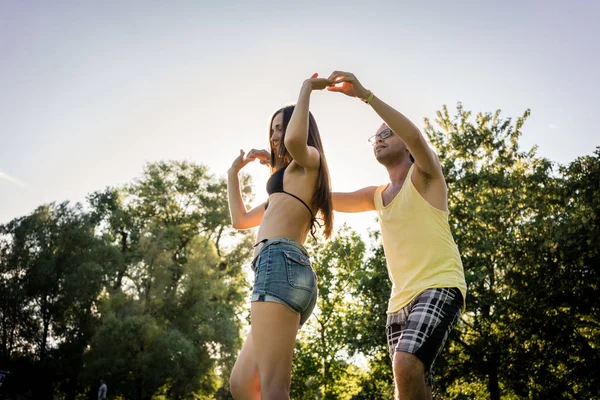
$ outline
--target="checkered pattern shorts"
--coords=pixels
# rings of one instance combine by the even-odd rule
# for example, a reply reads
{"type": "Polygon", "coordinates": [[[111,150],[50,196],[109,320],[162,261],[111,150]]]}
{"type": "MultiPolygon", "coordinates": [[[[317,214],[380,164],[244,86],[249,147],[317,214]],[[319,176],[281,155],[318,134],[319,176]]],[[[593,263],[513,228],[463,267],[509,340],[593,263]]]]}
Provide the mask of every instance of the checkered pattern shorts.
{"type": "Polygon", "coordinates": [[[425,367],[425,379],[428,384],[433,385],[433,364],[443,347],[449,334],[460,317],[463,303],[462,293],[456,288],[432,288],[422,292],[406,306],[396,313],[387,315],[386,331],[390,356],[393,360],[395,352],[405,352],[413,354],[422,361],[425,367]]]}

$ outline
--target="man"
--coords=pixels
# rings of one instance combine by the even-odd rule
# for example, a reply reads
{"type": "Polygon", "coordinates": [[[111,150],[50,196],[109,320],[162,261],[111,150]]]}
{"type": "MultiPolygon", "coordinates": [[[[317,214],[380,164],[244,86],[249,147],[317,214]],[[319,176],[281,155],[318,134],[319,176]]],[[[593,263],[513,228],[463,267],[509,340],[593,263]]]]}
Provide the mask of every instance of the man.
{"type": "Polygon", "coordinates": [[[107,396],[107,387],[104,381],[105,380],[101,380],[101,385],[98,392],[98,400],[106,400],[107,396]]]}
{"type": "Polygon", "coordinates": [[[388,185],[366,187],[352,193],[333,193],[333,207],[335,211],[350,212],[376,211],[380,224],[389,277],[392,282],[392,293],[388,304],[386,329],[389,350],[393,363],[396,398],[401,400],[431,398],[433,364],[444,345],[449,333],[460,316],[466,294],[466,286],[462,263],[448,223],[447,189],[440,162],[417,127],[405,116],[385,103],[364,87],[352,73],[336,71],[328,78],[336,81],[336,86],[328,87],[329,91],[339,92],[363,100],[385,121],[371,139],[377,161],[387,168],[390,180],[388,185]]]}

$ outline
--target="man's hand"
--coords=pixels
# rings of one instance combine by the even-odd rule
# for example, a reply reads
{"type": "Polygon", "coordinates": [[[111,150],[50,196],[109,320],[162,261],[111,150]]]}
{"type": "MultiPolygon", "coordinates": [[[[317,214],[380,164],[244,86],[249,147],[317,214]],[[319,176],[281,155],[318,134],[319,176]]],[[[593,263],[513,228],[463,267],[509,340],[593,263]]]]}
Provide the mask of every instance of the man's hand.
{"type": "Polygon", "coordinates": [[[359,81],[354,74],[347,72],[339,71],[335,71],[327,78],[332,81],[335,85],[335,86],[326,87],[328,91],[336,92],[340,92],[348,96],[353,97],[357,97],[363,100],[367,98],[370,92],[369,90],[365,89],[359,81]],[[342,83],[340,87],[336,85],[342,83]]]}

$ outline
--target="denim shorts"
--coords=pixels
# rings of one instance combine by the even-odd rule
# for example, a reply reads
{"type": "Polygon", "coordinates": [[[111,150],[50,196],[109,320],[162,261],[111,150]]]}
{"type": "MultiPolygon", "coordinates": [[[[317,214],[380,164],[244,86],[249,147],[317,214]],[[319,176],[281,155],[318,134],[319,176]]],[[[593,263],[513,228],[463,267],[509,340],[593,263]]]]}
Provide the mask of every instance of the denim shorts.
{"type": "Polygon", "coordinates": [[[317,286],[317,277],[311,266],[310,259],[306,250],[300,243],[288,238],[275,238],[265,241],[259,253],[252,262],[252,268],[255,272],[254,285],[251,300],[252,302],[259,301],[280,303],[286,306],[292,311],[300,315],[300,326],[302,326],[311,315],[316,303],[318,291],[317,286]]]}

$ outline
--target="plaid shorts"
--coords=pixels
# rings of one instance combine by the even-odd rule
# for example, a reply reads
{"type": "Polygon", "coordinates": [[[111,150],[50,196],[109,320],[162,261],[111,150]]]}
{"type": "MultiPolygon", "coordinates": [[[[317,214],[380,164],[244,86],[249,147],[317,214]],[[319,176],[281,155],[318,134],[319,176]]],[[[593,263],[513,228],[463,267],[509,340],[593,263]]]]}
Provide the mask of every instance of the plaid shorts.
{"type": "Polygon", "coordinates": [[[460,317],[463,303],[462,293],[456,288],[432,288],[422,292],[406,306],[396,313],[387,315],[386,331],[390,356],[393,360],[395,352],[406,352],[415,355],[425,365],[425,378],[428,385],[433,385],[433,364],[443,347],[449,334],[460,317]]]}

